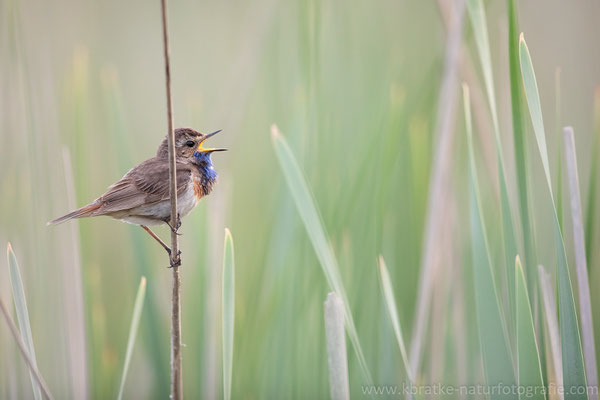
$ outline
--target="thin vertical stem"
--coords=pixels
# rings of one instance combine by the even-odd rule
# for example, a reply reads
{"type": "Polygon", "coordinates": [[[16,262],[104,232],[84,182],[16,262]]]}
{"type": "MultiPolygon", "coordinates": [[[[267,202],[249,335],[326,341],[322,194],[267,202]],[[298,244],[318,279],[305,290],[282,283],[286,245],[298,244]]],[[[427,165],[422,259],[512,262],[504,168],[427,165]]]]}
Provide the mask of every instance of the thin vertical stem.
{"type": "Polygon", "coordinates": [[[330,389],[331,400],[350,400],[349,389],[347,359],[344,324],[344,306],[342,300],[335,292],[330,292],[324,304],[324,312],[328,363],[329,367],[330,389]]]}
{"type": "Polygon", "coordinates": [[[423,247],[418,293],[412,336],[409,353],[410,369],[415,376],[419,373],[423,347],[423,339],[426,335],[434,282],[440,262],[441,256],[439,249],[445,239],[441,233],[440,226],[445,226],[441,222],[443,217],[448,211],[447,201],[448,191],[448,177],[452,164],[451,158],[454,139],[453,123],[455,116],[457,84],[457,78],[464,11],[465,5],[464,0],[457,0],[452,2],[454,9],[448,27],[448,35],[446,41],[444,68],[436,117],[435,136],[435,161],[429,183],[429,191],[423,247]]]}
{"type": "MultiPolygon", "coordinates": [[[[597,387],[598,383],[595,345],[590,290],[585,245],[583,218],[582,214],[576,152],[574,138],[574,132],[572,127],[565,127],[563,131],[564,147],[564,155],[569,189],[572,220],[573,237],[579,298],[581,325],[581,331],[583,342],[583,351],[588,386],[597,387]]],[[[588,396],[588,400],[598,400],[598,394],[590,392],[588,396]]]]}
{"type": "MultiPolygon", "coordinates": [[[[170,262],[172,266],[172,303],[171,308],[172,314],[171,337],[171,399],[177,400],[182,398],[182,369],[181,354],[180,287],[181,283],[180,280],[179,267],[181,263],[178,246],[178,240],[177,235],[173,230],[171,233],[171,247],[170,262]]],[[[171,89],[171,81],[169,55],[169,49],[166,0],[161,0],[164,57],[165,65],[168,127],[168,139],[170,194],[171,212],[171,226],[177,226],[177,201],[176,168],[174,134],[173,111],[171,89]]]]}
{"type": "MultiPolygon", "coordinates": [[[[557,316],[558,312],[556,305],[555,292],[555,286],[551,279],[549,274],[542,265],[538,265],[538,274],[542,299],[543,312],[544,320],[548,334],[549,347],[551,354],[551,358],[554,370],[553,369],[557,387],[563,387],[562,350],[560,340],[559,324],[557,316]]],[[[558,399],[564,400],[564,393],[559,392],[558,399]]]]}

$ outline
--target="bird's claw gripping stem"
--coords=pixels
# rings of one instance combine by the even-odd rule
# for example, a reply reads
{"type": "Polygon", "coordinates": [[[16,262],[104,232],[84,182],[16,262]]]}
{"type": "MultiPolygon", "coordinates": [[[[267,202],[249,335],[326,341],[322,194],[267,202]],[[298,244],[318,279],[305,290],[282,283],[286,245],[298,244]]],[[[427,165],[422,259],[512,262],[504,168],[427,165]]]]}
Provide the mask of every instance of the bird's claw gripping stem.
{"type": "MultiPolygon", "coordinates": [[[[170,266],[167,268],[172,268],[181,266],[181,254],[182,254],[181,250],[179,250],[175,261],[171,258],[170,259],[170,266]]],[[[168,252],[169,256],[171,256],[171,249],[170,249],[166,252],[168,252]]]]}
{"type": "Polygon", "coordinates": [[[182,223],[181,222],[180,214],[178,212],[177,217],[177,219],[175,227],[171,224],[169,220],[167,220],[165,221],[171,230],[171,231],[177,235],[181,236],[183,234],[178,233],[178,229],[180,228],[182,223]]]}

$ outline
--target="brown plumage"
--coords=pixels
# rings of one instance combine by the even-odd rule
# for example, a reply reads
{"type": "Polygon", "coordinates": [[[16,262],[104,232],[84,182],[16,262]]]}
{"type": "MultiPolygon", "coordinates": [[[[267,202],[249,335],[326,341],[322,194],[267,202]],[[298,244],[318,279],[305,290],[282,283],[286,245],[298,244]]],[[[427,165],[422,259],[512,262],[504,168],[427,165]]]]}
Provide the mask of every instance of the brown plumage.
{"type": "MultiPolygon", "coordinates": [[[[106,215],[127,222],[140,225],[159,240],[146,226],[167,223],[170,219],[169,170],[168,161],[168,147],[166,137],[159,147],[155,156],[143,162],[129,171],[117,182],[109,187],[107,192],[91,203],[83,207],[51,221],[47,224],[58,224],[71,219],[106,215]]],[[[180,128],[175,130],[176,167],[178,206],[178,215],[182,217],[188,214],[197,204],[200,199],[210,193],[216,180],[216,173],[212,164],[211,153],[226,150],[206,148],[202,146],[204,141],[218,132],[206,135],[189,128],[180,128]]]]}

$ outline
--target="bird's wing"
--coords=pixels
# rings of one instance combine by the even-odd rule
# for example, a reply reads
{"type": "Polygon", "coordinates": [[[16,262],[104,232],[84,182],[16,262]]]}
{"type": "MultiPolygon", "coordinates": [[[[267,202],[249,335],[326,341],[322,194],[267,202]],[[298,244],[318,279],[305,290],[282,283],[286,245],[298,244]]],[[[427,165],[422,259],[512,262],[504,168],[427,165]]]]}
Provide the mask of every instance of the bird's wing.
{"type": "MultiPolygon", "coordinates": [[[[168,164],[165,160],[153,158],[142,163],[131,170],[119,181],[109,187],[108,191],[97,200],[103,204],[96,215],[132,209],[141,205],[155,203],[164,200],[170,200],[169,189],[169,173],[168,164]]],[[[182,163],[177,163],[177,191],[178,195],[182,194],[190,180],[192,172],[190,166],[182,163]]]]}

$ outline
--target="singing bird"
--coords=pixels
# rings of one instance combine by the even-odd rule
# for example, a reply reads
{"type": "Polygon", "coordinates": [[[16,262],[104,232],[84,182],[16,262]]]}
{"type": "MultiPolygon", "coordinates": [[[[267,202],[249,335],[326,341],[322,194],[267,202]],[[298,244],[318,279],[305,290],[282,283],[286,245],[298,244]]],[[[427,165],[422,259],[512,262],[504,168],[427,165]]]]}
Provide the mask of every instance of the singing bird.
{"type": "Polygon", "coordinates": [[[180,218],[185,216],[197,205],[201,198],[208,195],[216,182],[217,176],[211,158],[212,152],[227,151],[222,148],[204,148],[203,144],[209,138],[217,134],[221,130],[208,134],[203,134],[189,128],[177,128],[175,132],[177,202],[178,220],[176,226],[170,225],[171,208],[170,204],[169,181],[168,144],[166,137],[161,143],[155,156],[143,162],[130,170],[120,180],[109,187],[106,193],[87,205],[49,222],[48,225],[61,223],[73,219],[106,215],[122,221],[141,226],[148,233],[171,255],[171,250],[148,226],[166,223],[175,233],[181,224],[180,218]]]}

